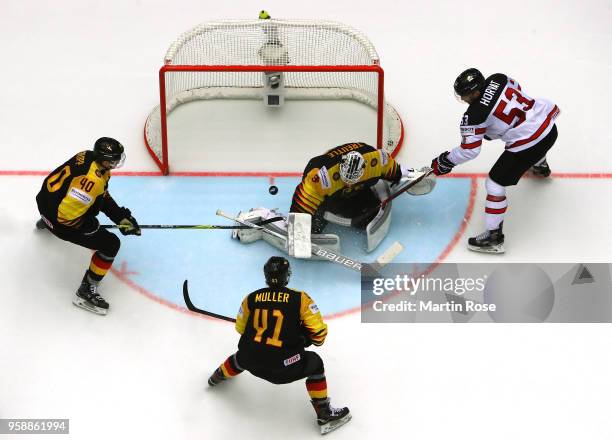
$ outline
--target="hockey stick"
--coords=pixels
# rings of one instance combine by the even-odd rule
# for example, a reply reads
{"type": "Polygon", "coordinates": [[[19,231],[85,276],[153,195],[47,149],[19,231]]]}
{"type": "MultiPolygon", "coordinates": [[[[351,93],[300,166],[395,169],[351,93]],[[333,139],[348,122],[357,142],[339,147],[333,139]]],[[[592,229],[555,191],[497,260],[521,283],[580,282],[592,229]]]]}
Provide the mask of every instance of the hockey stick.
{"type": "Polygon", "coordinates": [[[358,224],[373,215],[377,213],[382,209],[391,201],[408,190],[413,187],[420,182],[433,173],[433,169],[429,170],[417,178],[401,186],[392,194],[384,200],[380,202],[380,204],[370,209],[364,213],[354,218],[351,223],[354,224],[358,224]]]}
{"type": "MultiPolygon", "coordinates": [[[[161,224],[157,225],[139,225],[139,229],[201,229],[205,230],[212,229],[251,229],[251,226],[239,225],[168,225],[161,224]]],[[[279,221],[285,219],[282,217],[275,217],[256,223],[256,225],[263,225],[274,222],[279,221]]],[[[101,225],[102,228],[109,229],[115,229],[128,228],[131,226],[125,225],[101,225]]]]}
{"type": "MultiPolygon", "coordinates": [[[[362,263],[338,253],[330,251],[312,242],[312,255],[318,256],[324,258],[329,261],[346,267],[360,273],[362,269],[362,263]]],[[[249,227],[259,229],[282,240],[286,240],[286,237],[279,233],[265,228],[245,220],[238,219],[218,209],[216,214],[225,218],[232,220],[249,227]]],[[[396,242],[378,258],[375,264],[379,266],[378,271],[383,265],[388,263],[403,250],[403,246],[398,242],[396,242]]]]}
{"type": "Polygon", "coordinates": [[[432,174],[435,171],[432,169],[428,169],[430,170],[424,173],[424,174],[400,187],[392,194],[386,199],[381,202],[379,209],[385,206],[389,202],[408,190],[432,174]]]}
{"type": "Polygon", "coordinates": [[[189,296],[188,287],[188,282],[186,279],[183,284],[183,297],[188,310],[197,313],[212,317],[231,322],[236,322],[236,320],[232,318],[203,310],[195,307],[191,300],[189,296]]]}

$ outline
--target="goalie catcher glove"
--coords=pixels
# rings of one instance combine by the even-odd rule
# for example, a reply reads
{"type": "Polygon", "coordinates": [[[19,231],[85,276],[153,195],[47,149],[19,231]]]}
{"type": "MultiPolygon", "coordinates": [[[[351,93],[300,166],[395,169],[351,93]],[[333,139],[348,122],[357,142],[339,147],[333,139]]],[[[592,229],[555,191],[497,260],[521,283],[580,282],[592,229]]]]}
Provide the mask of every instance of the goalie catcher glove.
{"type": "MultiPolygon", "coordinates": [[[[412,187],[407,190],[408,193],[414,196],[419,196],[428,194],[434,190],[436,183],[436,174],[430,174],[412,187]]],[[[419,173],[425,174],[432,170],[428,167],[423,167],[418,170],[418,174],[419,173]]]]}
{"type": "Polygon", "coordinates": [[[431,164],[431,168],[433,169],[434,174],[438,176],[450,173],[455,165],[448,158],[449,153],[450,152],[446,151],[442,153],[437,157],[433,159],[431,164]]]}

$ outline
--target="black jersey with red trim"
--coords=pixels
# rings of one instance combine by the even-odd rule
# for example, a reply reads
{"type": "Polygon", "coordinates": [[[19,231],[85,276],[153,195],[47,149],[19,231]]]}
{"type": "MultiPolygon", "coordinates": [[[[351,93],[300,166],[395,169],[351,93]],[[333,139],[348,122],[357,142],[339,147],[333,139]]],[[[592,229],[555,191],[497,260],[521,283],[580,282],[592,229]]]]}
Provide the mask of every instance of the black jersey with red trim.
{"type": "Polygon", "coordinates": [[[124,209],[117,205],[108,192],[108,183],[110,179],[110,171],[103,168],[95,161],[93,151],[88,150],[80,152],[58,167],[46,177],[36,198],[39,210],[44,217],[55,225],[75,230],[88,229],[93,225],[97,226],[97,222],[88,221],[95,217],[101,211],[108,215],[117,224],[125,215],[124,209]]]}
{"type": "Polygon", "coordinates": [[[315,345],[322,345],[327,335],[327,326],[323,321],[319,309],[309,295],[303,292],[284,287],[265,287],[251,293],[245,297],[241,305],[236,321],[236,330],[242,335],[238,346],[250,363],[265,368],[281,368],[289,365],[296,356],[304,351],[304,335],[315,345]]]}
{"type": "Polygon", "coordinates": [[[483,139],[491,140],[500,139],[505,142],[505,147],[508,151],[515,152],[521,151],[532,147],[545,137],[551,130],[560,111],[556,105],[547,99],[539,98],[532,98],[524,92],[516,81],[502,73],[497,73],[487,78],[481,90],[481,96],[471,104],[463,115],[460,124],[461,144],[450,152],[449,159],[456,165],[472,159],[479,154],[483,139]]]}

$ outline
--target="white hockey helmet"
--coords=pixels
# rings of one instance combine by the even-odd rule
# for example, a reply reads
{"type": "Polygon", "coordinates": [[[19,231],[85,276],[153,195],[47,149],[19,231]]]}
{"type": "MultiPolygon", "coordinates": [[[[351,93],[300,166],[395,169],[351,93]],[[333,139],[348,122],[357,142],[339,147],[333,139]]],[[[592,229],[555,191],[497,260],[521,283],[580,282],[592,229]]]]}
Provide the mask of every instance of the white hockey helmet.
{"type": "Polygon", "coordinates": [[[366,166],[365,159],[359,152],[351,151],[342,157],[340,164],[340,172],[339,172],[341,180],[347,184],[351,185],[357,183],[364,173],[366,166]]]}

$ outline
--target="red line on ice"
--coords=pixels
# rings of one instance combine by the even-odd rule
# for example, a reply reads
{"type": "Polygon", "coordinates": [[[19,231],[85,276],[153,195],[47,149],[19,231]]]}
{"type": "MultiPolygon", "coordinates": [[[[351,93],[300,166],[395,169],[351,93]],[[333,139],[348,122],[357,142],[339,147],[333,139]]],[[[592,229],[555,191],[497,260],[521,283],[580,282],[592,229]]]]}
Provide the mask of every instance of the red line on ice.
{"type": "MultiPolygon", "coordinates": [[[[471,185],[469,201],[461,224],[452,240],[432,265],[428,267],[424,274],[430,273],[449,255],[461,238],[473,213],[474,206],[477,189],[477,179],[487,177],[488,173],[456,173],[440,177],[445,178],[471,178],[471,185]]],[[[197,177],[267,177],[271,183],[278,177],[300,177],[303,173],[295,172],[248,172],[244,171],[232,172],[223,172],[206,171],[202,172],[172,172],[170,176],[197,177]]],[[[183,313],[201,318],[219,321],[218,319],[195,313],[190,311],[186,308],[166,300],[135,283],[124,273],[111,267],[110,271],[120,280],[144,296],[158,303],[183,313]]],[[[612,179],[612,173],[553,173],[551,177],[566,179],[612,179]]],[[[51,171],[31,170],[0,170],[0,176],[46,176],[51,171]]],[[[162,176],[161,172],[137,171],[113,172],[114,176],[128,176],[147,177],[162,176]]],[[[361,310],[362,305],[342,312],[335,313],[325,316],[326,319],[332,319],[356,312],[361,310]]],[[[528,175],[524,177],[532,177],[528,175]]]]}

